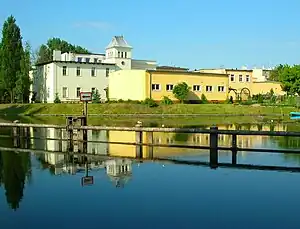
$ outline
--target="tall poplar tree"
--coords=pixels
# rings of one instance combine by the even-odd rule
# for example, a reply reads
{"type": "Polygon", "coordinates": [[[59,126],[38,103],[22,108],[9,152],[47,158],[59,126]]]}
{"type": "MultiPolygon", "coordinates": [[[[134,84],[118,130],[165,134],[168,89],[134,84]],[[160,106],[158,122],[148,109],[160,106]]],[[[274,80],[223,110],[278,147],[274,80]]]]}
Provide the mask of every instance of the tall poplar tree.
{"type": "Polygon", "coordinates": [[[10,102],[13,103],[15,99],[14,90],[16,86],[17,76],[18,72],[20,72],[21,66],[21,62],[23,55],[22,39],[20,29],[16,23],[15,17],[11,16],[4,22],[2,32],[1,51],[0,68],[1,66],[0,76],[2,87],[8,91],[10,98],[10,102]]]}
{"type": "Polygon", "coordinates": [[[17,74],[17,78],[15,90],[15,94],[17,99],[17,102],[22,103],[27,103],[29,102],[30,88],[31,81],[29,76],[29,72],[31,68],[31,48],[28,42],[25,45],[25,47],[20,64],[20,70],[17,74]]]}

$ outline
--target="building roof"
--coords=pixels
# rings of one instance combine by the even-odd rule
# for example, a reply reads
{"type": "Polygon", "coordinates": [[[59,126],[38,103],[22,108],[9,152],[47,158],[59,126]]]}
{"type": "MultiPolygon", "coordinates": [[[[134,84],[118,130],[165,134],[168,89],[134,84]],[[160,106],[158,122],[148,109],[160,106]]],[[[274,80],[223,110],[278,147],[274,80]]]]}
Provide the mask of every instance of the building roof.
{"type": "Polygon", "coordinates": [[[206,75],[216,77],[226,77],[227,79],[228,75],[229,74],[215,73],[204,73],[200,72],[188,71],[165,70],[146,70],[147,72],[152,73],[161,73],[178,74],[194,75],[198,76],[197,75],[201,76],[206,75]]]}
{"type": "Polygon", "coordinates": [[[179,67],[173,66],[157,66],[157,69],[160,70],[166,70],[181,71],[187,71],[190,69],[188,68],[179,67]]]}
{"type": "Polygon", "coordinates": [[[127,42],[124,38],[123,36],[114,36],[112,39],[112,40],[106,48],[107,49],[115,47],[131,48],[132,48],[127,42]]]}
{"type": "Polygon", "coordinates": [[[56,60],[53,60],[49,61],[41,63],[35,64],[35,66],[40,66],[52,63],[68,63],[83,64],[99,65],[111,65],[115,66],[115,64],[113,63],[105,63],[99,62],[101,63],[96,62],[98,63],[90,62],[89,63],[87,62],[70,61],[62,61],[56,60]]]}

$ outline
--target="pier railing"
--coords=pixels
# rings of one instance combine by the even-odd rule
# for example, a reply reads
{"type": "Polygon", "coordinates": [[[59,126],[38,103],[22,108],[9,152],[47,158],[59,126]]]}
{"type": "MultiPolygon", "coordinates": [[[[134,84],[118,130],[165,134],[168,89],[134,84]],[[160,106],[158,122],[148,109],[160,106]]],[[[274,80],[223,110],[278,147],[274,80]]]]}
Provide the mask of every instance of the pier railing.
{"type": "MultiPolygon", "coordinates": [[[[85,144],[88,142],[97,143],[119,144],[130,145],[136,145],[136,158],[143,158],[143,146],[149,146],[149,157],[153,156],[153,147],[168,147],[181,148],[204,149],[209,150],[210,156],[209,162],[211,167],[216,167],[219,165],[218,158],[218,151],[223,150],[232,151],[232,164],[237,164],[237,152],[240,151],[257,152],[280,153],[285,153],[300,154],[300,149],[280,149],[246,148],[237,147],[237,137],[245,135],[252,136],[264,136],[287,137],[300,137],[300,132],[272,131],[262,131],[240,130],[226,130],[218,129],[218,127],[213,126],[208,129],[194,128],[171,128],[149,127],[144,127],[139,123],[133,127],[123,127],[101,126],[86,126],[84,121],[77,126],[73,124],[61,125],[34,124],[20,123],[16,122],[12,123],[0,123],[0,127],[11,127],[13,130],[13,137],[15,140],[15,147],[18,147],[21,138],[37,139],[52,140],[67,141],[71,152],[73,149],[74,142],[85,144]],[[209,134],[209,146],[199,145],[175,144],[156,144],[153,140],[153,132],[176,133],[199,134],[209,134]],[[95,130],[99,131],[103,130],[110,131],[128,131],[135,132],[135,142],[123,142],[101,141],[91,141],[87,139],[87,130],[95,130]],[[31,137],[27,135],[28,128],[53,128],[61,131],[65,129],[68,133],[67,139],[59,138],[51,138],[31,137]],[[218,139],[219,135],[231,135],[231,143],[229,147],[219,146],[218,139]],[[82,133],[75,140],[74,135],[74,129],[82,133]],[[147,142],[143,142],[143,133],[148,132],[147,142]],[[25,129],[25,134],[20,130],[25,129]]],[[[83,150],[87,147],[83,145],[83,150]]]]}

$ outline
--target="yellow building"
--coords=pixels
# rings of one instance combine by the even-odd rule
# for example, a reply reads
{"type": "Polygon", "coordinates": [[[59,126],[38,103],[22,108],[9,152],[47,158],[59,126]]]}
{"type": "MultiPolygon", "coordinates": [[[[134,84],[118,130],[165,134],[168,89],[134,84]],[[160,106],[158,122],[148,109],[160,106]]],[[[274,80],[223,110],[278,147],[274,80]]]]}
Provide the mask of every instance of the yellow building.
{"type": "Polygon", "coordinates": [[[208,100],[217,100],[219,101],[226,100],[228,89],[228,77],[226,74],[212,73],[206,73],[182,71],[152,70],[145,71],[143,70],[121,70],[110,74],[109,81],[109,96],[110,100],[144,100],[147,98],[151,98],[157,101],[162,100],[163,96],[168,96],[170,99],[175,100],[172,91],[175,85],[182,82],[186,82],[191,88],[187,100],[194,101],[200,100],[202,94],[204,94],[208,100]]]}
{"type": "Polygon", "coordinates": [[[141,101],[147,98],[151,98],[159,102],[164,96],[168,96],[171,100],[176,100],[172,92],[174,86],[179,83],[184,82],[190,86],[190,92],[188,95],[187,100],[196,102],[200,100],[203,93],[209,101],[224,101],[231,96],[236,100],[239,96],[243,99],[248,99],[248,97],[259,93],[264,94],[270,92],[271,88],[277,94],[283,94],[280,84],[281,83],[264,81],[257,81],[257,76],[253,78],[253,70],[223,69],[212,69],[193,71],[164,70],[122,70],[111,73],[109,79],[109,96],[110,100],[137,100],[141,101]]]}

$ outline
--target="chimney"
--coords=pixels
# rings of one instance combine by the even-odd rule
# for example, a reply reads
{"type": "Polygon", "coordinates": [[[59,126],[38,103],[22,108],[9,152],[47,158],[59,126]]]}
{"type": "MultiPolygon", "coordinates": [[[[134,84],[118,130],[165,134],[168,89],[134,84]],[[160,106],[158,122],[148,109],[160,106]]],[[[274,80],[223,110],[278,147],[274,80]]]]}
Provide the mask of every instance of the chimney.
{"type": "Polygon", "coordinates": [[[53,61],[61,61],[61,51],[57,50],[53,50],[53,61]]]}

